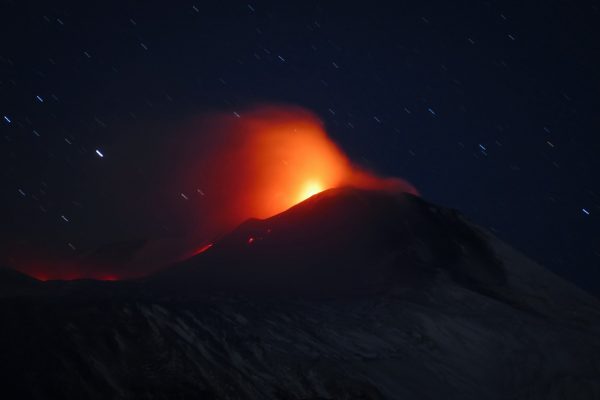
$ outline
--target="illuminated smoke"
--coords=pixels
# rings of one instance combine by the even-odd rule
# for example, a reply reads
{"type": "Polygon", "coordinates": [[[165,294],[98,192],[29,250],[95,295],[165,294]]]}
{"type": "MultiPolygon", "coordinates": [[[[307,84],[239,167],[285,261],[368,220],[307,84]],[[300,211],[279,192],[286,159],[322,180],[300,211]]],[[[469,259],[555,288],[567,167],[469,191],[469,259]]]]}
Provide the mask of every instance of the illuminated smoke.
{"type": "Polygon", "coordinates": [[[237,112],[214,114],[203,120],[194,128],[200,138],[189,147],[187,156],[181,157],[185,160],[182,185],[189,194],[201,190],[204,196],[195,196],[199,208],[204,208],[203,225],[210,225],[210,230],[224,232],[248,218],[266,218],[281,212],[309,197],[326,189],[347,185],[365,188],[394,190],[415,193],[415,189],[405,181],[394,178],[381,178],[354,165],[328,136],[320,119],[312,113],[299,107],[281,106],[263,106],[237,112]]]}

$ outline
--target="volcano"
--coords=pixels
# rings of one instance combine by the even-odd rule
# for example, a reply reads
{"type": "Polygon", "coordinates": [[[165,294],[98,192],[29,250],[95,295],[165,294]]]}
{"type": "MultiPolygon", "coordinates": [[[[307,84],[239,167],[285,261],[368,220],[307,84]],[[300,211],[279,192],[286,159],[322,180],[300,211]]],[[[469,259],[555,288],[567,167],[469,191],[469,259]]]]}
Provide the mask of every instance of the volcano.
{"type": "Polygon", "coordinates": [[[113,282],[88,280],[39,282],[9,270],[1,270],[0,307],[3,322],[0,344],[4,371],[1,375],[3,391],[25,398],[103,398],[310,399],[587,399],[600,398],[600,304],[597,299],[548,271],[454,211],[434,205],[414,195],[346,187],[324,191],[271,218],[250,220],[206,246],[196,255],[142,279],[113,282]]]}
{"type": "Polygon", "coordinates": [[[322,192],[278,215],[264,220],[251,219],[213,244],[204,252],[167,270],[152,280],[171,289],[175,285],[188,293],[218,289],[238,292],[273,293],[301,293],[307,295],[326,296],[334,294],[376,293],[393,288],[426,284],[438,270],[476,290],[500,289],[506,281],[505,273],[483,236],[465,222],[454,212],[430,205],[416,196],[409,194],[393,195],[386,191],[377,191],[352,188],[338,188],[322,192]]]}

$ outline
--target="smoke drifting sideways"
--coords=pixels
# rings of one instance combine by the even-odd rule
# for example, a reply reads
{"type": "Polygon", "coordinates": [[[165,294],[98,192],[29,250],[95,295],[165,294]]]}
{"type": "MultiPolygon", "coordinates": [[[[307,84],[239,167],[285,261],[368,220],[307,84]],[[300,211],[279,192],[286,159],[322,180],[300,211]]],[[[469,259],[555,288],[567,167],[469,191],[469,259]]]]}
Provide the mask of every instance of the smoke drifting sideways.
{"type": "MultiPolygon", "coordinates": [[[[249,218],[266,218],[279,213],[315,194],[332,187],[349,186],[419,194],[411,184],[402,179],[380,177],[355,165],[328,136],[323,123],[315,114],[301,107],[284,105],[262,105],[235,112],[213,112],[191,120],[161,136],[160,140],[149,147],[154,147],[153,154],[136,157],[136,167],[152,177],[144,187],[140,186],[140,180],[126,174],[123,165],[131,161],[131,156],[124,156],[118,172],[111,175],[111,184],[124,188],[112,201],[131,203],[133,198],[143,198],[144,204],[121,216],[120,226],[136,226],[135,221],[157,220],[168,221],[170,235],[166,237],[143,230],[130,232],[132,238],[145,238],[135,245],[110,245],[123,253],[122,261],[114,257],[108,262],[100,262],[92,257],[83,257],[55,269],[38,270],[33,275],[54,279],[59,278],[82,277],[119,279],[146,275],[171,263],[188,258],[210,247],[213,241],[249,218]]],[[[123,154],[131,154],[131,146],[124,145],[123,154]]],[[[33,272],[29,267],[24,272],[33,272]]],[[[103,230],[109,232],[116,227],[103,230]]]]}

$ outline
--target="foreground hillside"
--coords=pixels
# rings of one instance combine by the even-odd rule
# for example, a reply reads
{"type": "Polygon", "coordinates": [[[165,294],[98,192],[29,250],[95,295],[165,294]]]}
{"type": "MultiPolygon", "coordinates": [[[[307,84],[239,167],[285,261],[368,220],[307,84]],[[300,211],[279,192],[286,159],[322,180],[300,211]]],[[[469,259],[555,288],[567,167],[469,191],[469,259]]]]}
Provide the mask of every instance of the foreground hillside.
{"type": "Polygon", "coordinates": [[[273,218],[248,221],[195,257],[143,280],[122,282],[38,282],[10,273],[13,284],[2,286],[0,348],[3,364],[2,387],[22,398],[277,399],[600,399],[600,305],[597,300],[545,270],[492,236],[470,225],[458,214],[409,195],[395,195],[344,188],[324,192],[273,218]]]}

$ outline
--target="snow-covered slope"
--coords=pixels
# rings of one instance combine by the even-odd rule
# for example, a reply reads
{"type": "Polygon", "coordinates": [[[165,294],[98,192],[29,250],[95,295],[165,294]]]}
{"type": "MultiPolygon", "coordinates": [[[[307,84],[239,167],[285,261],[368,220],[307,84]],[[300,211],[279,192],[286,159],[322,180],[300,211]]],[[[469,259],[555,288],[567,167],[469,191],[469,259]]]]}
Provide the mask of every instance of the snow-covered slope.
{"type": "Polygon", "coordinates": [[[8,297],[0,300],[2,322],[0,348],[4,369],[2,387],[24,398],[99,398],[315,399],[600,399],[600,305],[596,299],[542,268],[497,239],[464,221],[459,214],[429,204],[417,198],[346,189],[325,192],[272,219],[246,222],[207,251],[154,277],[139,281],[97,285],[91,282],[57,285],[42,297],[8,297]]]}

